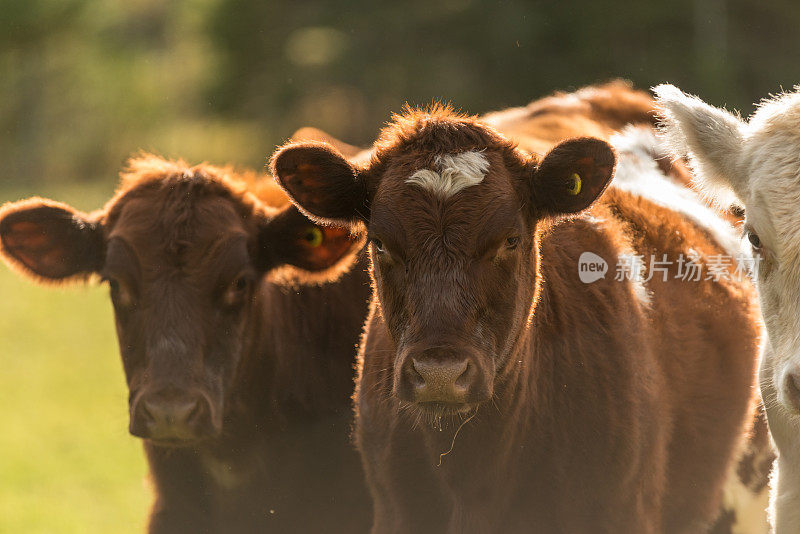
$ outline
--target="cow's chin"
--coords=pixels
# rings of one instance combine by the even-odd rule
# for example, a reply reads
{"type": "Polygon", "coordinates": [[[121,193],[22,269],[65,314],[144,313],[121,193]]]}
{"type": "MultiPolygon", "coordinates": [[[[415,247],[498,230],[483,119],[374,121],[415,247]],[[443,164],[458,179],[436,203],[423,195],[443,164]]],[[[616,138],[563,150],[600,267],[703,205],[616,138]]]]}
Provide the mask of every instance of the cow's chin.
{"type": "Polygon", "coordinates": [[[173,449],[195,447],[213,438],[210,436],[203,436],[205,437],[181,438],[160,438],[156,439],[152,438],[144,438],[148,443],[156,447],[163,448],[175,448],[173,449]]]}
{"type": "Polygon", "coordinates": [[[457,427],[472,415],[476,413],[478,404],[472,403],[436,402],[420,402],[416,403],[404,403],[403,409],[411,416],[413,426],[418,426],[431,427],[436,430],[440,430],[444,428],[457,427]]]}
{"type": "Polygon", "coordinates": [[[469,413],[474,409],[475,405],[470,403],[440,402],[421,402],[415,404],[421,412],[433,415],[445,416],[446,415],[455,415],[469,413]]]}
{"type": "Polygon", "coordinates": [[[172,431],[169,429],[163,429],[157,434],[149,433],[145,435],[138,434],[132,431],[132,435],[141,439],[150,445],[161,448],[172,448],[174,449],[196,447],[220,437],[221,432],[216,429],[207,428],[200,432],[189,432],[184,429],[172,431]]]}

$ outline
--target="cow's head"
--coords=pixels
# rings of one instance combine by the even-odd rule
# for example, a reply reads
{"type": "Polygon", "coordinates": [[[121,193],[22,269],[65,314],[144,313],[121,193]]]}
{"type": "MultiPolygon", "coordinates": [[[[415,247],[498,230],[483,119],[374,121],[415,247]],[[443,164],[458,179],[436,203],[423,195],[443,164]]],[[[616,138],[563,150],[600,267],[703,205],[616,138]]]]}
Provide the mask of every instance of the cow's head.
{"type": "MultiPolygon", "coordinates": [[[[760,302],[768,334],[771,365],[762,368],[762,380],[771,380],[780,404],[792,413],[800,413],[800,127],[800,93],[787,94],[763,103],[747,123],[725,110],[713,107],[669,84],[654,88],[663,109],[663,131],[677,155],[689,155],[698,183],[723,206],[733,203],[745,207],[744,245],[752,250],[756,259],[756,276],[760,302]]],[[[764,399],[771,407],[775,399],[764,399]]]]}
{"type": "Polygon", "coordinates": [[[316,143],[291,143],[277,152],[271,161],[274,174],[296,204],[311,217],[319,221],[367,228],[377,302],[396,349],[393,364],[393,394],[429,415],[462,413],[491,398],[500,379],[515,363],[510,359],[532,314],[538,282],[538,234],[543,222],[584,210],[602,193],[611,178],[615,159],[611,148],[603,141],[587,138],[572,139],[557,146],[543,158],[525,155],[499,134],[473,119],[442,110],[430,113],[414,112],[399,118],[382,133],[369,165],[354,167],[332,147],[316,143]]]}
{"type": "Polygon", "coordinates": [[[314,225],[291,205],[283,209],[269,208],[222,170],[208,166],[191,167],[153,157],[141,157],[133,160],[119,193],[100,211],[88,215],[61,203],[38,198],[7,204],[0,211],[0,254],[18,272],[45,284],[88,279],[95,275],[108,283],[114,308],[119,344],[130,393],[130,433],[163,444],[185,444],[220,434],[227,399],[241,364],[246,330],[258,329],[254,298],[264,274],[279,267],[296,270],[299,276],[322,276],[333,271],[359,246],[345,230],[314,225]]]}

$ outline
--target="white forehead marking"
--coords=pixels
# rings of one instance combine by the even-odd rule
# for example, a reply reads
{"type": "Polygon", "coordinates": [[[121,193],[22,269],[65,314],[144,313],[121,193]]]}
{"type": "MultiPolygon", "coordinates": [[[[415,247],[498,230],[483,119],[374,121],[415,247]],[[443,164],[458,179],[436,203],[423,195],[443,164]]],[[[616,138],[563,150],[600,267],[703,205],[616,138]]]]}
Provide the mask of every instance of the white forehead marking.
{"type": "Polygon", "coordinates": [[[489,167],[489,163],[485,156],[479,151],[470,151],[452,155],[443,155],[435,157],[435,165],[439,172],[427,169],[419,169],[407,179],[406,183],[416,185],[428,190],[444,198],[448,198],[465,188],[476,185],[482,182],[489,167]]]}

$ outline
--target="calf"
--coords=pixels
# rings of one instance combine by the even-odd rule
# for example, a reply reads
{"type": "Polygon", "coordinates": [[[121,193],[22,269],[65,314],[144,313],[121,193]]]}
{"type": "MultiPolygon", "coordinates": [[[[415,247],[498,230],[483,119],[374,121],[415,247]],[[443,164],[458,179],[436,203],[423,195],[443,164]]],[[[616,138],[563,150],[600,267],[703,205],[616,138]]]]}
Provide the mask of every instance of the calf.
{"type": "Polygon", "coordinates": [[[314,220],[367,230],[374,294],[360,353],[356,396],[357,438],[375,505],[374,532],[703,532],[717,516],[723,485],[751,413],[756,349],[758,344],[757,312],[748,280],[722,268],[727,276],[681,282],[679,258],[690,257],[702,270],[733,241],[732,230],[682,184],[664,175],[653,157],[653,138],[633,131],[619,139],[621,159],[615,186],[593,205],[612,179],[616,155],[605,141],[579,137],[557,144],[543,157],[528,154],[479,120],[439,108],[400,115],[382,133],[367,164],[355,165],[324,143],[292,143],[279,150],[272,159],[272,170],[293,201],[314,220]],[[596,274],[581,281],[579,266],[588,257],[599,266],[596,274]],[[643,255],[672,262],[652,268],[641,261],[643,255]],[[623,267],[613,277],[609,271],[615,262],[623,267]],[[630,273],[647,273],[643,281],[630,273]]]}
{"type": "MultiPolygon", "coordinates": [[[[558,93],[532,102],[526,106],[490,113],[481,117],[482,122],[493,127],[528,151],[544,153],[564,138],[589,135],[609,140],[620,130],[631,125],[656,126],[658,116],[658,106],[652,97],[645,92],[634,89],[626,82],[618,80],[599,85],[586,87],[572,93],[558,93]]],[[[718,520],[709,532],[713,534],[751,534],[766,533],[768,525],[766,512],[768,495],[769,466],[774,458],[763,413],[763,406],[759,403],[753,410],[753,423],[739,452],[739,461],[730,471],[723,493],[723,500],[718,520]]],[[[677,184],[699,192],[700,188],[695,184],[683,158],[673,159],[663,142],[645,140],[644,146],[650,146],[652,152],[646,165],[656,165],[677,184]]],[[[693,216],[702,213],[706,222],[717,218],[706,209],[692,201],[690,210],[682,210],[686,216],[693,216]]],[[[742,222],[741,211],[736,206],[721,214],[729,222],[739,226],[742,222]]],[[[715,235],[730,248],[736,247],[736,237],[723,230],[715,235]]],[[[323,136],[313,136],[317,140],[327,140],[347,155],[353,153],[352,148],[337,141],[323,136]]],[[[658,201],[658,188],[649,188],[651,200],[658,201]]],[[[680,191],[681,195],[693,197],[689,191],[680,191]]]]}
{"type": "Polygon", "coordinates": [[[776,534],[800,533],[800,381],[800,210],[797,193],[800,179],[800,92],[785,94],[763,102],[753,116],[746,122],[727,111],[710,106],[672,86],[663,85],[654,89],[664,110],[664,133],[676,154],[689,156],[698,183],[723,205],[734,203],[745,207],[746,217],[744,232],[748,246],[760,258],[756,280],[767,334],[760,365],[759,379],[771,433],[778,450],[772,497],[773,523],[776,534]]]}
{"type": "Polygon", "coordinates": [[[149,155],[133,159],[116,196],[101,210],[87,215],[61,203],[37,198],[5,205],[0,212],[0,253],[13,269],[44,284],[100,277],[109,285],[124,368],[130,392],[130,433],[143,439],[156,494],[149,527],[151,533],[200,532],[347,532],[367,529],[371,510],[357,453],[350,443],[352,376],[355,347],[367,310],[369,284],[362,256],[347,274],[340,274],[361,244],[346,231],[313,224],[290,205],[275,208],[268,204],[289,203],[277,187],[207,165],[192,167],[149,155]],[[306,285],[340,277],[328,285],[306,285]]]}

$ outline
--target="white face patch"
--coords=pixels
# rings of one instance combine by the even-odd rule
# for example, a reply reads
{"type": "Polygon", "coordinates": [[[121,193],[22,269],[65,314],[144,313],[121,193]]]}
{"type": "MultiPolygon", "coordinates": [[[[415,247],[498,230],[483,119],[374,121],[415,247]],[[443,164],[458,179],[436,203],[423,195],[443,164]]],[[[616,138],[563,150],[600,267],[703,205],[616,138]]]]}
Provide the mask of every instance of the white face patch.
{"type": "Polygon", "coordinates": [[[797,436],[800,407],[792,393],[793,377],[800,375],[800,208],[800,131],[797,127],[800,116],[800,91],[777,97],[762,104],[744,128],[745,134],[744,141],[736,153],[724,155],[738,161],[737,169],[740,175],[734,178],[747,187],[741,187],[738,196],[745,206],[747,223],[756,233],[764,245],[762,253],[766,259],[761,266],[757,282],[762,313],[768,333],[770,351],[773,355],[769,366],[760,370],[772,380],[777,399],[769,399],[792,423],[793,431],[797,436]]]}
{"type": "Polygon", "coordinates": [[[419,169],[407,179],[406,183],[419,186],[430,191],[443,198],[449,198],[465,188],[476,185],[482,182],[489,167],[489,163],[485,156],[479,151],[469,151],[454,155],[443,155],[435,157],[435,165],[438,172],[428,169],[419,169]]]}
{"type": "MultiPolygon", "coordinates": [[[[747,223],[763,243],[762,260],[756,280],[762,313],[768,334],[769,365],[762,364],[761,388],[771,390],[765,402],[774,414],[785,412],[770,419],[771,426],[778,428],[778,421],[789,421],[797,434],[800,408],[794,394],[794,377],[800,376],[800,229],[800,128],[800,86],[792,93],[782,94],[762,102],[747,122],[724,110],[710,106],[672,86],[661,86],[654,89],[666,111],[662,131],[675,155],[688,156],[695,175],[695,182],[722,204],[743,203],[747,214],[747,223]]],[[[796,447],[795,441],[786,446],[796,447]]]]}

